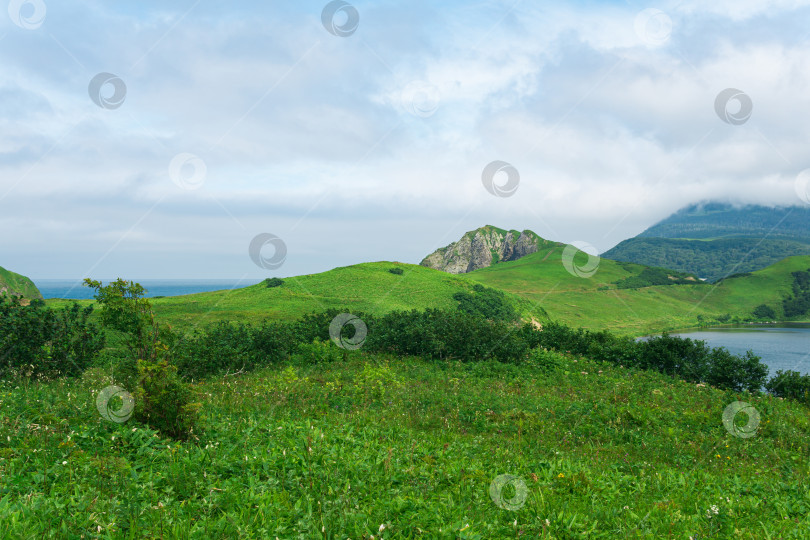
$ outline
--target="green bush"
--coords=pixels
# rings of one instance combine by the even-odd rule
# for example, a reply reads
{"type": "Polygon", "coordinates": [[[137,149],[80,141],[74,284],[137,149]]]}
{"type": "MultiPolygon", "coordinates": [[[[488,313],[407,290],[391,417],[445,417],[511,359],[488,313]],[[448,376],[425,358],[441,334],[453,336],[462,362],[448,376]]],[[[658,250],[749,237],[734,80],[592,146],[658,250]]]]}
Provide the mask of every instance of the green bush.
{"type": "Polygon", "coordinates": [[[82,308],[75,302],[58,312],[47,307],[42,303],[32,303],[26,306],[21,304],[19,298],[0,295],[0,377],[19,376],[75,376],[91,365],[104,346],[105,338],[100,328],[89,320],[93,310],[92,305],[82,308]]]}
{"type": "Polygon", "coordinates": [[[402,275],[403,273],[404,272],[402,268],[395,267],[388,270],[391,273],[397,275],[402,275]]]}
{"type": "Polygon", "coordinates": [[[762,304],[757,306],[753,309],[752,313],[755,318],[760,319],[772,320],[776,319],[776,314],[774,309],[764,304],[762,304]]]}
{"type": "Polygon", "coordinates": [[[247,371],[277,363],[287,358],[293,351],[297,342],[293,333],[293,328],[288,325],[277,323],[264,323],[258,327],[240,323],[234,324],[222,321],[209,326],[181,339],[172,349],[172,356],[180,374],[184,377],[195,378],[222,373],[247,371]]]}
{"type": "Polygon", "coordinates": [[[803,375],[798,372],[789,370],[785,371],[779,370],[768,382],[765,386],[766,390],[777,397],[792,399],[802,402],[806,404],[810,404],[810,375],[803,375]]]}
{"type": "Polygon", "coordinates": [[[267,288],[277,287],[283,285],[284,281],[284,280],[275,277],[273,278],[268,278],[264,280],[264,282],[267,288]]]}
{"type": "Polygon", "coordinates": [[[311,343],[299,343],[293,356],[293,360],[300,365],[314,365],[322,363],[329,363],[341,360],[341,349],[337,347],[332,340],[321,341],[317,339],[311,343]]]}
{"type": "Polygon", "coordinates": [[[480,284],[474,284],[472,293],[464,292],[458,292],[453,295],[453,299],[458,302],[458,309],[468,314],[480,316],[486,319],[494,320],[509,321],[513,322],[518,320],[518,315],[513,306],[508,300],[503,292],[496,289],[488,288],[480,284]]]}
{"type": "Polygon", "coordinates": [[[138,360],[138,369],[139,379],[137,388],[133,396],[135,404],[135,418],[170,437],[178,439],[185,439],[190,435],[195,425],[200,404],[193,401],[195,397],[192,387],[181,380],[177,373],[177,368],[164,359],[153,362],[138,360]]]}

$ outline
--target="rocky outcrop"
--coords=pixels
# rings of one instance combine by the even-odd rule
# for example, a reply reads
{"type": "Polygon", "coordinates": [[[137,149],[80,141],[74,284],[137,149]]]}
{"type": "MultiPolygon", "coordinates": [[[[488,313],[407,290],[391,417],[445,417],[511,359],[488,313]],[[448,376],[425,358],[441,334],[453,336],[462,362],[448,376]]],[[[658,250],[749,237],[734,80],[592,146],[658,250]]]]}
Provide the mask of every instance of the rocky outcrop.
{"type": "Polygon", "coordinates": [[[473,231],[467,232],[460,240],[433,252],[421,261],[420,265],[455,274],[464,273],[487,267],[500,262],[515,260],[538,250],[538,246],[545,241],[531,231],[508,231],[488,225],[473,231]]]}

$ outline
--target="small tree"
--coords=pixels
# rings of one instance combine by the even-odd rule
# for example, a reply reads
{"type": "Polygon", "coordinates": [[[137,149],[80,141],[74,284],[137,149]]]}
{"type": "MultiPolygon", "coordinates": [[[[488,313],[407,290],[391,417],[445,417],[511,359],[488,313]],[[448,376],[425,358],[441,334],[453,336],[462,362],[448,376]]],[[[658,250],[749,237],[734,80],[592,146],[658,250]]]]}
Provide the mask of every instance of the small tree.
{"type": "MultiPolygon", "coordinates": [[[[161,333],[148,299],[144,298],[146,291],[140,284],[119,279],[105,286],[99,281],[85,279],[85,285],[96,290],[95,298],[101,306],[101,320],[104,325],[124,333],[127,337],[127,345],[135,357],[137,365],[137,386],[135,390],[135,417],[171,437],[184,438],[194,425],[199,404],[192,403],[193,392],[190,386],[182,382],[177,373],[177,368],[168,361],[169,348],[161,340],[161,333]]],[[[171,332],[166,332],[163,338],[171,338],[171,332]]]]}

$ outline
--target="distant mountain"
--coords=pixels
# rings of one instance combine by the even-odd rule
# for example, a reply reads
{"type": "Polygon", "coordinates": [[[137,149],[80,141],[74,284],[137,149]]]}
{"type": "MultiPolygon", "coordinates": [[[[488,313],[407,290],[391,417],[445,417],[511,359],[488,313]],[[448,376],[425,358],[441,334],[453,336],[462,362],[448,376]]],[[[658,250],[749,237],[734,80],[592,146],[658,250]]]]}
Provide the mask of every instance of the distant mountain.
{"type": "Polygon", "coordinates": [[[755,205],[739,206],[714,202],[689,205],[633,238],[624,241],[601,255],[605,258],[673,269],[696,274],[710,281],[716,281],[732,274],[759,270],[793,255],[810,255],[810,207],[768,207],[755,205]]]}
{"type": "Polygon", "coordinates": [[[543,239],[533,232],[528,230],[520,231],[512,230],[508,231],[489,225],[467,232],[461,239],[435,251],[423,259],[420,265],[454,274],[466,273],[491,266],[500,262],[516,260],[529,254],[537,252],[539,247],[558,245],[557,243],[543,239]]]}
{"type": "Polygon", "coordinates": [[[28,278],[19,274],[12,272],[0,267],[0,294],[8,294],[20,296],[29,299],[41,299],[42,295],[33,282],[28,278]]]}

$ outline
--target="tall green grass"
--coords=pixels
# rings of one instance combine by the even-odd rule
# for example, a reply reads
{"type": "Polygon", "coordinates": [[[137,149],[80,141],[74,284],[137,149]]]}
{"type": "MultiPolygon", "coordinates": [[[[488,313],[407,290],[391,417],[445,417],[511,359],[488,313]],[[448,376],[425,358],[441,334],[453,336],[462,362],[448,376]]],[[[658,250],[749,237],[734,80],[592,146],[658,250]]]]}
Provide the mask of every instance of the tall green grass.
{"type": "Polygon", "coordinates": [[[295,355],[290,363],[243,375],[206,380],[197,385],[204,397],[200,427],[190,440],[178,444],[133,421],[121,425],[101,419],[93,395],[110,382],[100,370],[89,370],[82,379],[0,384],[0,537],[7,538],[379,538],[752,538],[802,538],[810,527],[808,491],[810,424],[805,406],[767,396],[727,393],[648,372],[640,372],[538,349],[529,362],[519,366],[488,362],[463,364],[352,353],[349,360],[311,366],[295,355]],[[736,399],[752,403],[762,417],[754,438],[731,436],[722,423],[723,409],[736,399]],[[527,490],[523,501],[507,486],[500,496],[515,503],[516,511],[499,507],[489,493],[493,480],[504,473],[521,478],[527,490]]]}

